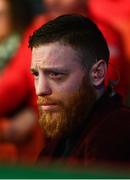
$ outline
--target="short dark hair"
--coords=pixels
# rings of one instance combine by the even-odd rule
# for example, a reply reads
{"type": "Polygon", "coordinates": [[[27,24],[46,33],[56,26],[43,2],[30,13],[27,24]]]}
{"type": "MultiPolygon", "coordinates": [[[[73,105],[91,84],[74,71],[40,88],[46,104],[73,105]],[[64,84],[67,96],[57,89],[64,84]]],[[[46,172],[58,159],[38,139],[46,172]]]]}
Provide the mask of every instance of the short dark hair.
{"type": "Polygon", "coordinates": [[[66,45],[66,44],[71,46],[73,48],[80,52],[79,55],[81,58],[83,65],[87,67],[87,68],[91,68],[92,64],[101,59],[104,59],[108,65],[109,55],[109,50],[105,39],[103,35],[95,23],[90,20],[90,19],[80,15],[70,14],[72,15],[63,15],[56,18],[50,21],[42,26],[37,30],[32,35],[29,40],[29,46],[32,50],[33,47],[37,47],[45,44],[55,42],[59,42],[66,45]]]}

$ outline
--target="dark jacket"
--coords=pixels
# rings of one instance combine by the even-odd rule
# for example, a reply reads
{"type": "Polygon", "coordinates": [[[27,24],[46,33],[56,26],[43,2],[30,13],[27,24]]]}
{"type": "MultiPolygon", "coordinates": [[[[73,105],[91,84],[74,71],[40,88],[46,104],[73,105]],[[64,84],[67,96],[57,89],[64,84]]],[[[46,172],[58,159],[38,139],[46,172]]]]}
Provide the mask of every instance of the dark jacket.
{"type": "Polygon", "coordinates": [[[86,121],[84,125],[75,132],[72,137],[62,139],[57,142],[47,142],[47,147],[40,153],[39,159],[54,159],[71,159],[82,162],[83,164],[87,164],[90,162],[112,162],[110,161],[119,162],[130,162],[130,109],[125,108],[122,104],[120,99],[118,95],[111,96],[107,91],[95,104],[86,121]]]}

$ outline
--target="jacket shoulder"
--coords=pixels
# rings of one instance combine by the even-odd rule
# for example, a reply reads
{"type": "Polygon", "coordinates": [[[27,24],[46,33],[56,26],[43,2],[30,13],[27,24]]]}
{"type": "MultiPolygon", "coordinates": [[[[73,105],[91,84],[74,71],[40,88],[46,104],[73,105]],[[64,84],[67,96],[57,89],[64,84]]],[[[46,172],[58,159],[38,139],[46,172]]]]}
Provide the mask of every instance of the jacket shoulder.
{"type": "Polygon", "coordinates": [[[84,139],[80,145],[77,152],[83,157],[84,155],[84,159],[87,163],[88,160],[90,162],[91,160],[98,161],[130,161],[130,109],[123,106],[115,110],[110,112],[110,113],[105,115],[104,119],[102,119],[99,123],[92,127],[88,134],[84,137],[84,139]]]}

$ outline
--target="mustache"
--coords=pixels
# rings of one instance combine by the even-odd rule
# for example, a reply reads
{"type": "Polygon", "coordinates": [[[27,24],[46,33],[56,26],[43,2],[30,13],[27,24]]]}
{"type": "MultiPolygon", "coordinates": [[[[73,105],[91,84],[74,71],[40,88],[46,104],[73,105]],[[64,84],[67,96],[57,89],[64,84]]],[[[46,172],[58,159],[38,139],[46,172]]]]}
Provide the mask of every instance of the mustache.
{"type": "Polygon", "coordinates": [[[37,104],[40,106],[44,104],[51,104],[62,105],[62,102],[60,100],[54,99],[47,97],[38,97],[37,104]]]}

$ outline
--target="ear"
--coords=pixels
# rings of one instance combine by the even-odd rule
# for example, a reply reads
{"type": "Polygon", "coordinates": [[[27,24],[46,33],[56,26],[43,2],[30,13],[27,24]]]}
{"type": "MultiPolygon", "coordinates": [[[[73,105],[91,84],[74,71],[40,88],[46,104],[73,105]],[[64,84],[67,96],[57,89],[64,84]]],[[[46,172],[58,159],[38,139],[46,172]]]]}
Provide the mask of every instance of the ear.
{"type": "Polygon", "coordinates": [[[91,70],[90,71],[90,78],[92,85],[96,86],[97,87],[103,84],[107,71],[107,65],[105,61],[101,59],[102,60],[100,60],[92,66],[91,70]]]}

